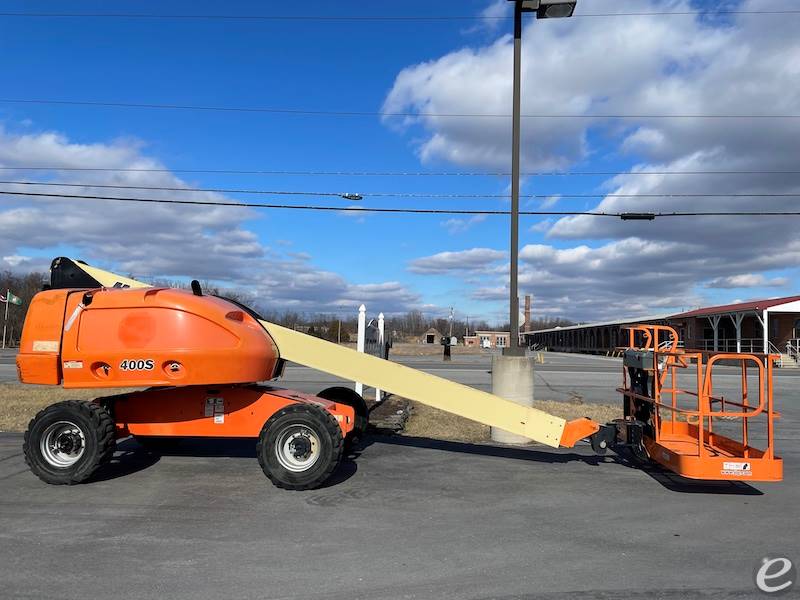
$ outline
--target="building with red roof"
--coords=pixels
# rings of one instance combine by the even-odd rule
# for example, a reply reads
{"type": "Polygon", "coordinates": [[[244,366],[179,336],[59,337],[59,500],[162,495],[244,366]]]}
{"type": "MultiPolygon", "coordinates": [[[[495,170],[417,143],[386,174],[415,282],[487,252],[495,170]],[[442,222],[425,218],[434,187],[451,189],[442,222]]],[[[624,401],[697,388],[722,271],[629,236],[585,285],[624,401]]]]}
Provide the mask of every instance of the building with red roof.
{"type": "Polygon", "coordinates": [[[782,366],[798,366],[800,362],[800,295],[777,298],[773,298],[700,308],[676,314],[659,315],[527,332],[523,334],[529,345],[557,351],[580,352],[611,354],[626,341],[623,330],[625,326],[640,323],[669,325],[675,328],[684,347],[718,352],[770,352],[782,354],[782,366]]]}

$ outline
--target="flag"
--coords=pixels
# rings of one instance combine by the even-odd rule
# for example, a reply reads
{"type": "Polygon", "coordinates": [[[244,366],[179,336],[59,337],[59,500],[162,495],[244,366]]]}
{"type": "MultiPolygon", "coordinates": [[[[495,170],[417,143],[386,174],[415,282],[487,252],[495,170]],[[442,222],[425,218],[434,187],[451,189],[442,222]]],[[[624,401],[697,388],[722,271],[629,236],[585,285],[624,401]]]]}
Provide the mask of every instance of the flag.
{"type": "Polygon", "coordinates": [[[4,295],[0,295],[0,302],[5,303],[7,302],[14,305],[22,305],[22,299],[9,291],[8,290],[7,297],[4,295]]]}

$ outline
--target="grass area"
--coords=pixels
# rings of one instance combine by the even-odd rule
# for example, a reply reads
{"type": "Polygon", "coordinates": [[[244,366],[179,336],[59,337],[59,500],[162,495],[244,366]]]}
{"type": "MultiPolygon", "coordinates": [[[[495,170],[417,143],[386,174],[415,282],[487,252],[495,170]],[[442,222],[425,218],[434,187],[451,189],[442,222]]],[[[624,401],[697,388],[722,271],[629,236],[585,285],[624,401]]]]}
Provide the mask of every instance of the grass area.
{"type": "MultiPolygon", "coordinates": [[[[25,431],[30,420],[42,408],[62,400],[87,400],[102,396],[125,393],[133,390],[124,388],[83,390],[67,390],[57,386],[42,386],[7,383],[0,385],[0,431],[25,431]]],[[[470,442],[485,441],[489,439],[489,427],[416,402],[410,402],[413,410],[402,434],[410,436],[470,442]]],[[[535,401],[534,407],[569,420],[585,416],[602,423],[621,417],[621,407],[573,402],[535,401]]]]}
{"type": "Polygon", "coordinates": [[[133,390],[124,388],[86,390],[82,389],[70,390],[55,386],[24,385],[16,383],[5,383],[0,385],[0,431],[25,431],[30,420],[40,410],[51,404],[64,400],[88,400],[98,397],[128,392],[133,390]]]}
{"type": "MultiPolygon", "coordinates": [[[[468,442],[476,442],[490,440],[490,427],[416,402],[411,402],[412,411],[402,435],[468,442]]],[[[622,417],[622,406],[614,406],[540,400],[534,402],[533,407],[569,420],[587,417],[600,423],[604,423],[622,417]]]]}
{"type": "MultiPolygon", "coordinates": [[[[441,357],[443,354],[443,347],[439,344],[426,344],[404,343],[395,342],[392,347],[389,354],[390,358],[394,356],[436,356],[441,357]]],[[[451,348],[451,356],[466,355],[478,355],[489,352],[478,347],[455,346],[451,348]]]]}

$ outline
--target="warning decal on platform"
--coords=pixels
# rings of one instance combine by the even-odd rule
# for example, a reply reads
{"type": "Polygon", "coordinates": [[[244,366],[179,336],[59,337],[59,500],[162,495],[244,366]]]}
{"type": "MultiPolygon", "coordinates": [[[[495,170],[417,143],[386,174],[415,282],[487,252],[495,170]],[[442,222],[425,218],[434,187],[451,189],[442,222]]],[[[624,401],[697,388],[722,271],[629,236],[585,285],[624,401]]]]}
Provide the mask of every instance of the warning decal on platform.
{"type": "Polygon", "coordinates": [[[724,462],[721,474],[725,475],[752,476],[751,463],[747,462],[724,462]]]}

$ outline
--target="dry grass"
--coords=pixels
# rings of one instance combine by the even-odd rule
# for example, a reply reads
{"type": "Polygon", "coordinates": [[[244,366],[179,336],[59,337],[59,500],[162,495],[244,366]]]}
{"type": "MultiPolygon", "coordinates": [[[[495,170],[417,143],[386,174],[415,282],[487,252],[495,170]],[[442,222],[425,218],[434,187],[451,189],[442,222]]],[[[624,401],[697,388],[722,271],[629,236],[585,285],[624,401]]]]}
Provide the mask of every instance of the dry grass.
{"type": "MultiPolygon", "coordinates": [[[[490,427],[416,402],[411,402],[412,408],[411,415],[402,434],[409,436],[468,442],[477,442],[490,440],[490,427]]],[[[621,407],[604,405],[549,401],[534,401],[534,407],[568,420],[587,417],[600,423],[604,423],[623,416],[621,407]]]]}
{"type": "MultiPolygon", "coordinates": [[[[427,344],[405,343],[394,342],[389,354],[390,358],[394,356],[443,356],[443,347],[439,344],[427,344]]],[[[466,355],[479,355],[486,352],[478,347],[455,346],[451,348],[451,356],[466,355]]]]}
{"type": "Polygon", "coordinates": [[[102,396],[124,393],[132,390],[119,388],[112,389],[74,390],[66,390],[58,386],[23,385],[16,383],[0,384],[0,431],[24,431],[32,417],[40,410],[49,405],[62,400],[87,400],[102,396]]]}

